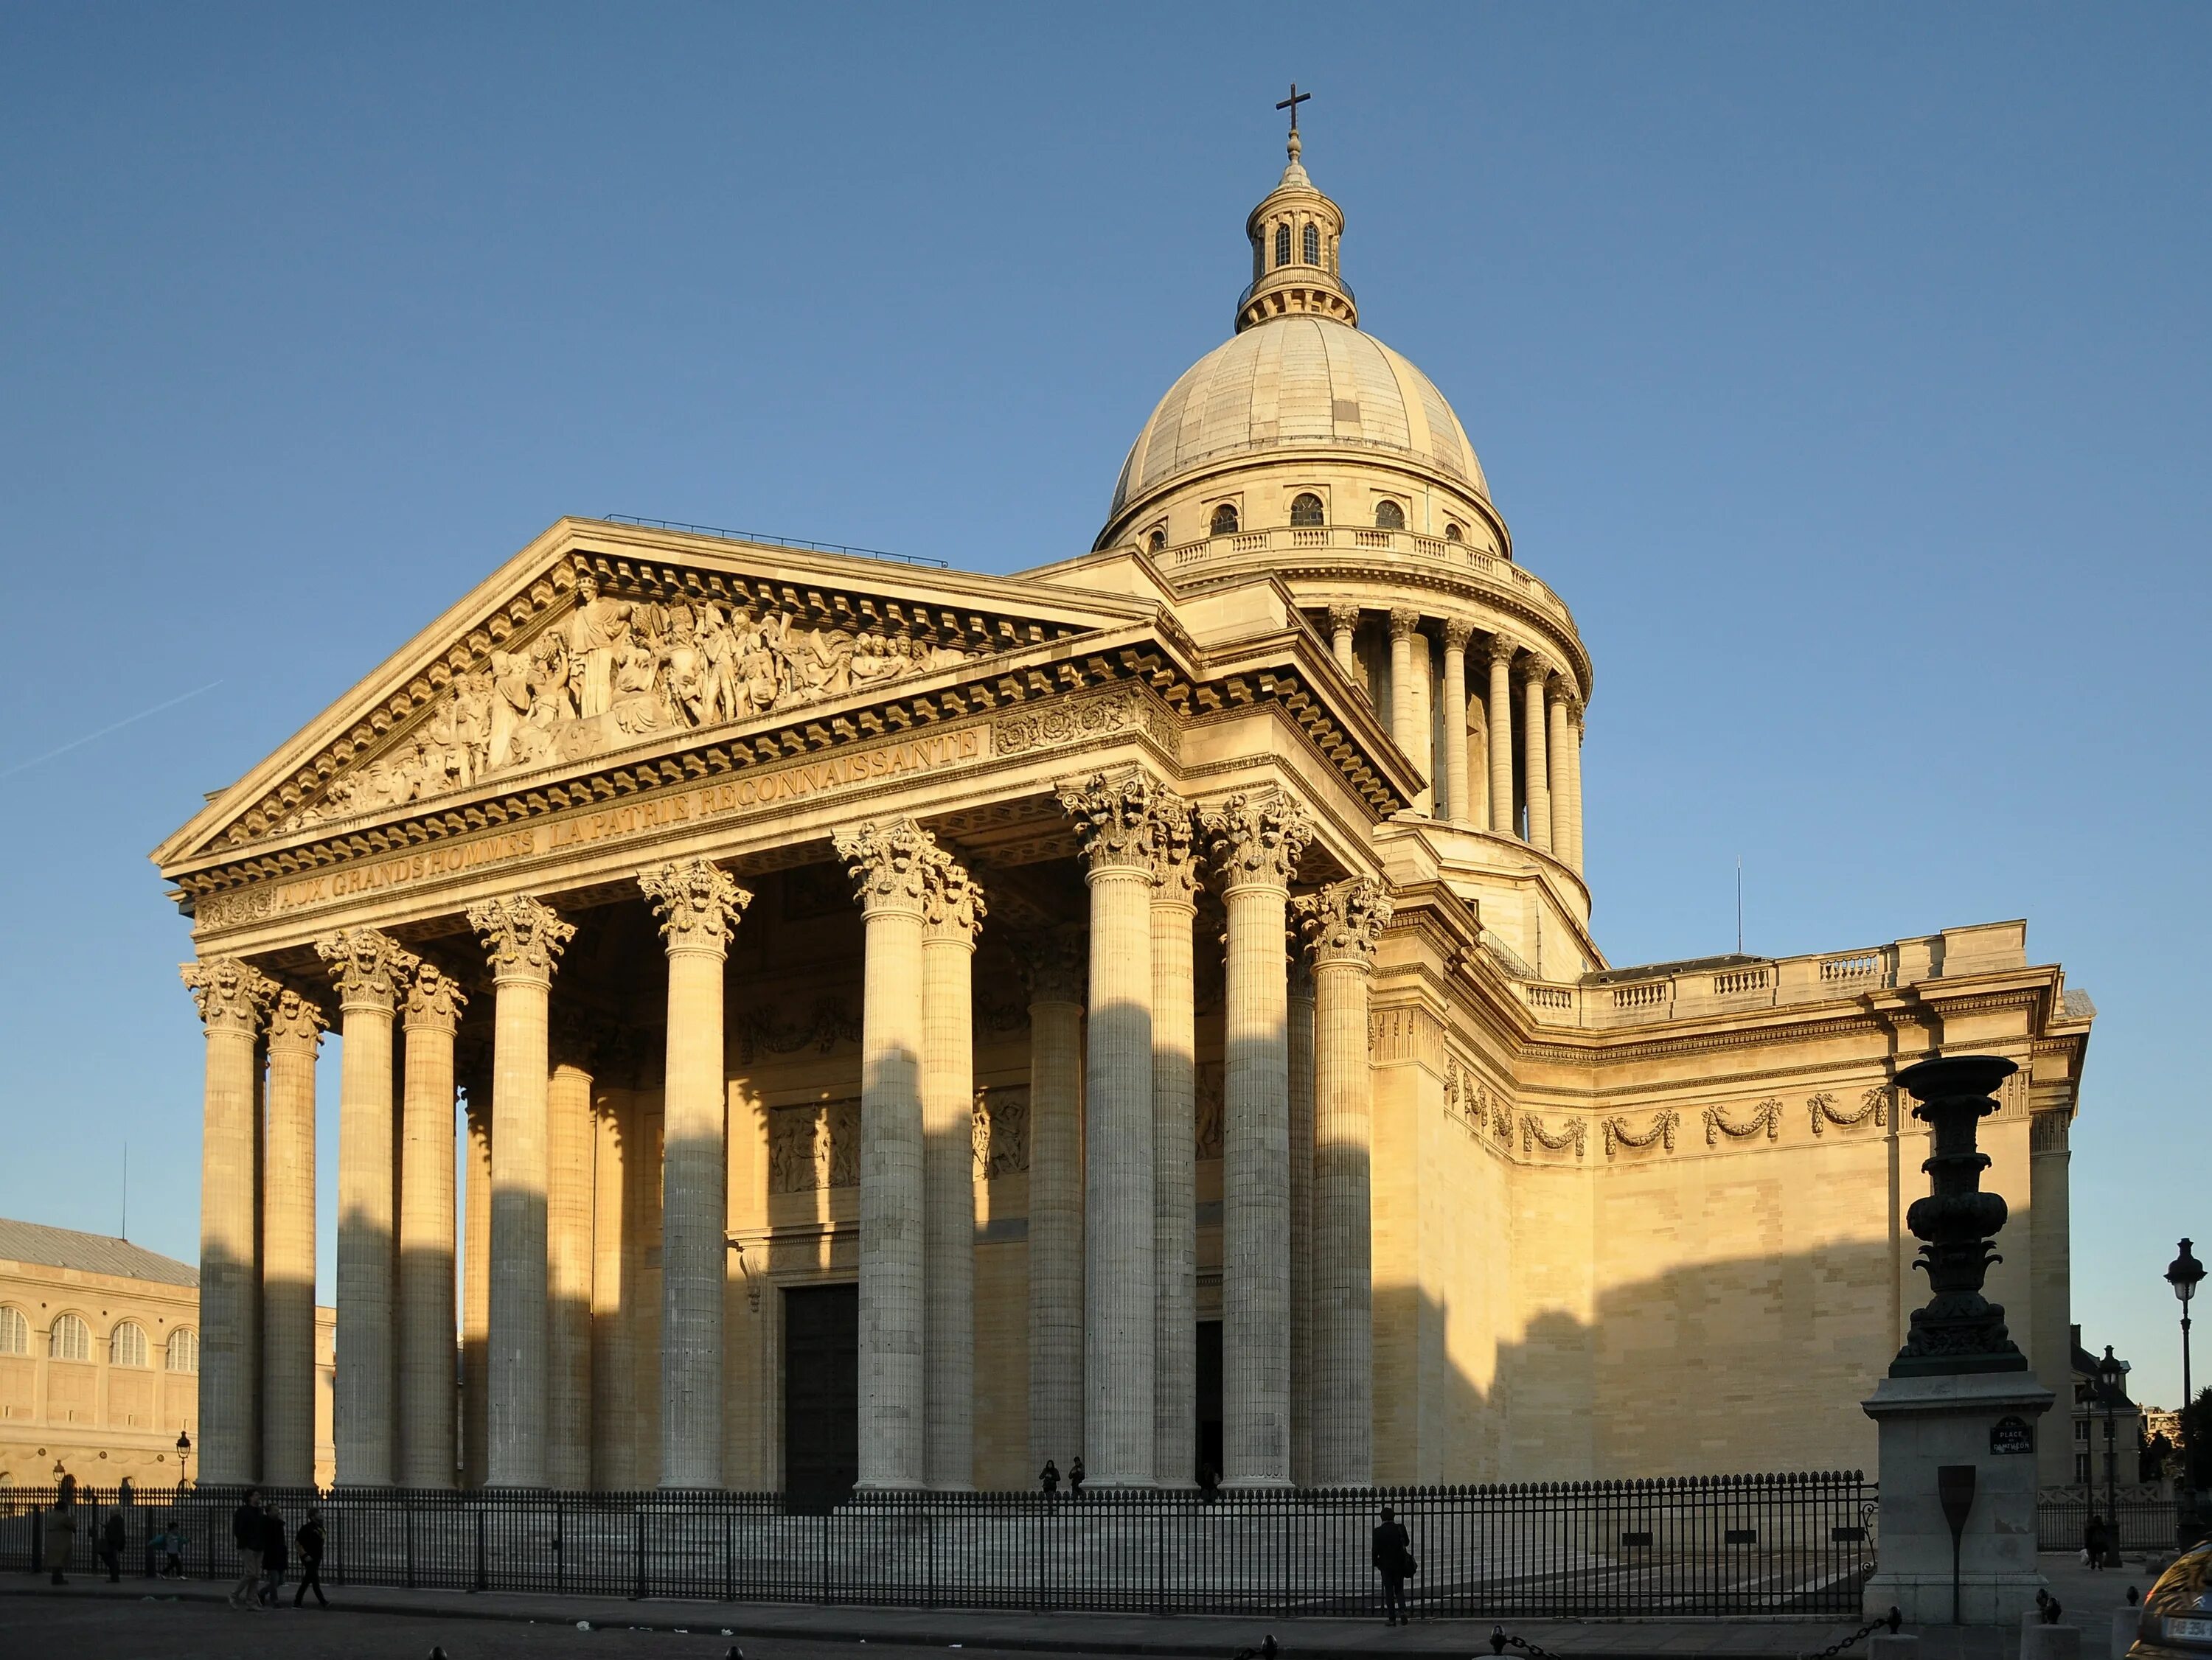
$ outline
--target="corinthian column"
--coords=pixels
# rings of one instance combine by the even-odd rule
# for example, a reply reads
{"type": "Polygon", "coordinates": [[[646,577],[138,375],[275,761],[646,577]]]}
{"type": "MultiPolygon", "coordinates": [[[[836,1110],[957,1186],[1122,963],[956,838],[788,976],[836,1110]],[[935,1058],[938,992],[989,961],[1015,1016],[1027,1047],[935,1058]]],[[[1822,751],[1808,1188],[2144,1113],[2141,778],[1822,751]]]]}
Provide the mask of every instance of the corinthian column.
{"type": "Polygon", "coordinates": [[[1412,641],[1421,621],[1419,612],[1408,609],[1395,609],[1389,613],[1391,669],[1390,730],[1393,739],[1409,757],[1425,779],[1429,770],[1429,756],[1416,752],[1415,734],[1418,724],[1418,700],[1423,689],[1416,681],[1413,663],[1412,641]]]}
{"type": "Polygon", "coordinates": [[[564,1022],[558,1042],[548,1042],[552,1063],[547,1087],[547,1484],[557,1489],[580,1490],[591,1485],[592,1317],[595,1144],[589,1027],[564,1022]]]}
{"type": "Polygon", "coordinates": [[[560,954],[577,930],[535,898],[519,896],[471,904],[466,919],[483,939],[495,987],[491,1158],[486,1486],[539,1488],[547,1485],[548,1291],[547,1234],[549,1039],[548,1021],[551,979],[560,954]]]}
{"type": "Polygon", "coordinates": [[[1392,911],[1380,883],[1358,876],[1333,885],[1299,903],[1302,919],[1311,942],[1316,989],[1316,1105],[1312,1302],[1314,1399],[1324,1405],[1313,1417],[1311,1481],[1322,1487],[1366,1486],[1372,1475],[1371,1175],[1370,1154],[1372,1087],[1368,1043],[1369,987],[1376,941],[1392,911]]]}
{"type": "Polygon", "coordinates": [[[667,1033],[664,1099],[661,1487],[701,1489],[719,1487],[722,1481],[723,1320],[726,1246],[724,981],[728,941],[752,896],[719,866],[698,858],[641,875],[640,884],[660,920],[668,960],[667,1033]]]}
{"type": "Polygon", "coordinates": [[[399,1481],[410,1488],[450,1488],[455,1485],[455,1391],[456,1103],[454,1038],[465,994],[434,963],[420,964],[408,990],[404,1021],[398,1275],[398,1365],[399,1481]]]}
{"type": "Polygon", "coordinates": [[[1447,618],[1443,628],[1443,690],[1448,821],[1455,825],[1474,828],[1468,756],[1468,695],[1466,676],[1466,648],[1473,630],[1466,620],[1447,618]]]}
{"type": "Polygon", "coordinates": [[[1083,1002],[1086,959],[1080,930],[1062,929],[1026,942],[1023,965],[1028,990],[1031,1048],[1028,1266],[1030,1423],[1030,1464],[1039,1469],[1048,1457],[1064,1466],[1081,1451],[1084,1424],[1084,1222],[1081,1113],[1083,1075],[1083,1002]]]}
{"type": "Polygon", "coordinates": [[[1196,1409],[1194,1131],[1194,931],[1197,867],[1192,817],[1187,806],[1162,811],[1154,850],[1154,883],[1151,900],[1152,1051],[1153,1245],[1155,1270],[1153,1471],[1159,1487],[1187,1488],[1195,1487],[1196,1409]]]}
{"type": "Polygon", "coordinates": [[[1555,677],[1547,682],[1545,689],[1547,716],[1547,752],[1552,782],[1550,803],[1552,811],[1553,851],[1565,862],[1571,862],[1572,824],[1572,794],[1569,786],[1568,737],[1568,705],[1572,690],[1564,679],[1555,677]]]}
{"type": "Polygon", "coordinates": [[[1104,1487],[1152,1485],[1155,1336],[1153,1112],[1151,918],[1158,815],[1184,807],[1139,767],[1110,777],[1103,773],[1058,792],[1084,845],[1090,901],[1089,1045],[1085,1098],[1085,1349],[1084,1456],[1091,1481],[1104,1487]]]}
{"type": "Polygon", "coordinates": [[[835,848],[851,869],[866,920],[863,1017],[859,1327],[858,1487],[872,1489],[915,1489],[925,1485],[925,1285],[921,984],[926,888],[935,844],[910,818],[836,833],[835,848]]]}
{"type": "Polygon", "coordinates": [[[1312,830],[1303,808],[1278,789],[1231,797],[1202,815],[1221,874],[1228,920],[1224,1010],[1224,1116],[1223,1262],[1224,1346],[1224,1459],[1228,1486],[1285,1487],[1290,1481],[1289,1077],[1285,936],[1289,882],[1312,830]]]}
{"type": "Polygon", "coordinates": [[[1338,665],[1345,675],[1357,682],[1358,674],[1354,647],[1354,637],[1360,614],[1359,608],[1354,603],[1337,603],[1328,605],[1328,616],[1331,629],[1333,651],[1338,665]]]}
{"type": "Polygon", "coordinates": [[[325,1018],[316,1007],[288,988],[278,993],[270,1017],[262,1248],[262,1480],[275,1487],[308,1487],[315,1481],[316,1129],[315,1066],[325,1018]]]}
{"type": "Polygon", "coordinates": [[[973,1487],[975,1160],[972,968],[976,936],[987,912],[982,894],[963,866],[940,851],[929,863],[922,952],[925,1321],[925,1480],[934,1491],[970,1491],[973,1487]]]}
{"type": "Polygon", "coordinates": [[[264,1014],[278,993],[276,984],[235,958],[216,958],[182,966],[180,972],[203,1019],[205,1041],[199,1314],[202,1334],[198,1396],[202,1484],[211,1486],[243,1484],[256,1478],[259,1451],[253,1436],[258,1378],[259,1287],[255,1265],[256,1164],[258,1141],[254,1046],[264,1014]]]}
{"type": "Polygon", "coordinates": [[[396,1300],[393,1024],[397,991],[419,960],[374,929],[356,929],[314,942],[339,990],[342,1021],[337,1301],[339,1328],[333,1420],[337,1483],[349,1486],[391,1485],[396,1473],[393,1326],[396,1300]]]}
{"type": "Polygon", "coordinates": [[[1524,782],[1529,845],[1549,852],[1553,845],[1547,759],[1546,701],[1549,667],[1541,658],[1525,658],[1519,669],[1523,684],[1525,716],[1523,730],[1524,782]]]}
{"type": "Polygon", "coordinates": [[[1486,703],[1488,730],[1487,757],[1490,772],[1490,827],[1495,833],[1510,836],[1516,833],[1515,796],[1512,772],[1512,718],[1510,664],[1518,648],[1516,643],[1504,634],[1493,634],[1488,644],[1488,694],[1486,703]]]}
{"type": "Polygon", "coordinates": [[[1289,1165],[1291,1332],[1291,1434],[1292,1480],[1296,1485],[1310,1485],[1314,1417],[1316,1405],[1325,1413],[1334,1407],[1312,1390],[1313,1168],[1315,1118],[1315,984],[1303,946],[1292,945],[1288,985],[1289,1165]]]}
{"type": "Polygon", "coordinates": [[[1582,776],[1580,760],[1584,730],[1585,705],[1580,696],[1571,697],[1565,705],[1567,730],[1560,739],[1557,752],[1559,760],[1563,764],[1567,804],[1568,840],[1565,857],[1578,875],[1583,870],[1584,857],[1582,776]]]}

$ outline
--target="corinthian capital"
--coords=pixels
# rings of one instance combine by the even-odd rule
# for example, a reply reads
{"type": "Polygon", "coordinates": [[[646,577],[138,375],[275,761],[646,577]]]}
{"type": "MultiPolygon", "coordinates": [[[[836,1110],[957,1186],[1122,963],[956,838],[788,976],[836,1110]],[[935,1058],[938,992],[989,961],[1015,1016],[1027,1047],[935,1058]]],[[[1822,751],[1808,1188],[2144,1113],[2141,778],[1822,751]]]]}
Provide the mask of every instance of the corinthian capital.
{"type": "Polygon", "coordinates": [[[725,870],[705,858],[695,858],[679,864],[672,863],[640,875],[638,881],[659,920],[667,951],[704,951],[718,955],[726,954],[729,940],[752,896],[725,870]]]}
{"type": "Polygon", "coordinates": [[[1418,630],[1422,620],[1420,613],[1415,609],[1401,608],[1391,609],[1389,615],[1389,635],[1394,641],[1408,637],[1418,630]]]}
{"type": "Polygon", "coordinates": [[[838,833],[832,838],[836,853],[845,862],[856,888],[856,896],[866,914],[892,911],[924,912],[930,858],[938,851],[934,841],[911,817],[885,822],[870,821],[852,831],[838,833]]]}
{"type": "Polygon", "coordinates": [[[1445,650],[1464,651],[1474,633],[1474,626],[1468,619],[1450,616],[1443,621],[1443,639],[1445,650]]]}
{"type": "Polygon", "coordinates": [[[229,1032],[252,1034],[279,991],[276,984],[236,958],[221,957],[180,965],[180,977],[192,997],[208,1033],[229,1032]]]}
{"type": "Polygon", "coordinates": [[[1372,964],[1379,936],[1392,915],[1392,906],[1381,883],[1368,876],[1356,876],[1335,882],[1293,902],[1296,913],[1317,966],[1348,962],[1364,968],[1372,964]]]}
{"type": "Polygon", "coordinates": [[[1030,1003],[1085,1003],[1086,994],[1088,964],[1087,940],[1079,926],[1061,926],[1025,940],[1018,948],[1018,960],[1030,1003]]]}
{"type": "Polygon", "coordinates": [[[1172,795],[1164,799],[1157,815],[1152,866],[1155,882],[1154,902],[1194,906],[1198,878],[1196,816],[1188,803],[1172,795]]]}
{"type": "Polygon", "coordinates": [[[425,960],[418,965],[409,989],[405,1009],[405,1025],[411,1028],[453,1030],[467,998],[457,983],[434,964],[425,960]]]}
{"type": "Polygon", "coordinates": [[[288,987],[277,991],[269,1018],[269,1039],[271,1045],[304,1046],[312,1052],[319,1045],[321,1034],[327,1026],[327,1020],[314,1004],[288,987]]]}
{"type": "Polygon", "coordinates": [[[1357,603],[1347,602],[1334,602],[1327,607],[1328,619],[1333,631],[1355,631],[1358,627],[1362,609],[1357,603]]]}
{"type": "Polygon", "coordinates": [[[1510,663],[1521,648],[1518,642],[1510,636],[1501,633],[1493,633],[1488,639],[1486,650],[1487,660],[1492,663],[1510,663]]]}
{"type": "Polygon", "coordinates": [[[971,945],[988,912],[983,893],[967,868],[939,848],[925,868],[924,912],[926,925],[932,935],[971,945]]]}
{"type": "Polygon", "coordinates": [[[1236,794],[1201,813],[1201,822],[1224,875],[1223,892],[1255,886],[1287,888],[1302,851],[1313,835],[1311,823],[1301,804],[1279,789],[1272,787],[1264,791],[1236,794]]]}
{"type": "Polygon", "coordinates": [[[1546,692],[1547,701],[1565,705],[1571,716],[1578,701],[1575,687],[1572,682],[1562,676],[1555,676],[1547,682],[1546,692]]]}
{"type": "Polygon", "coordinates": [[[1516,667],[1516,675],[1524,685],[1543,685],[1553,674],[1552,665],[1545,659],[1533,653],[1522,658],[1516,667]]]}
{"type": "Polygon", "coordinates": [[[339,990],[341,1008],[365,1007],[391,1011],[398,991],[420,960],[388,936],[374,929],[354,929],[315,940],[314,948],[328,965],[331,978],[339,990]]]}
{"type": "Polygon", "coordinates": [[[1060,785],[1056,793],[1062,808],[1074,821],[1091,870],[1136,869],[1151,872],[1163,815],[1185,804],[1140,767],[1132,766],[1115,776],[1101,772],[1081,783],[1060,785]]]}
{"type": "Polygon", "coordinates": [[[577,931],[574,924],[562,920],[551,908],[527,895],[471,903],[466,912],[467,922],[481,936],[496,980],[511,978],[550,981],[562,952],[577,931]]]}

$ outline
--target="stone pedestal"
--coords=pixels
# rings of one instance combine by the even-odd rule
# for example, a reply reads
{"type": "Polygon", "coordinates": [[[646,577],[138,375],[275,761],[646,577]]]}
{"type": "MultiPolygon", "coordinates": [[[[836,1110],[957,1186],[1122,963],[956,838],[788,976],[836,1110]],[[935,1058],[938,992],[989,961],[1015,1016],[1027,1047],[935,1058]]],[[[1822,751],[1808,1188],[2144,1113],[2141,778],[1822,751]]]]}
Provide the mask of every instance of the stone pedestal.
{"type": "Polygon", "coordinates": [[[2053,1396],[2025,1371],[1885,1378],[1863,1407],[1879,1426],[1880,1466],[1879,1569],[1865,1587],[1863,1605],[1869,1620],[1896,1606],[1911,1625],[1948,1625],[1953,1622],[1952,1536],[1938,1493],[1938,1469],[1971,1464],[1976,1470],[1975,1493],[1959,1545],[1960,1618],[1967,1625],[2012,1624],[2033,1609],[2036,1591],[2045,1584],[2036,1567],[2036,1461],[2033,1452],[1992,1452],[1993,1432],[2008,1416],[2033,1424],[2052,1404],[2053,1396]]]}

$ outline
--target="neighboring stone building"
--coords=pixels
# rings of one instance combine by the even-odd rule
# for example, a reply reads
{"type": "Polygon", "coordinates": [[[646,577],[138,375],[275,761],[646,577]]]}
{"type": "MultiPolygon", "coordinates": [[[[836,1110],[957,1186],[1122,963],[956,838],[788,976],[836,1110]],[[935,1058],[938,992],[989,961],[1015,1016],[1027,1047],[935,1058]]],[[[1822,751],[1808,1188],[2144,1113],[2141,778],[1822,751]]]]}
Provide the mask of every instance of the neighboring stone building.
{"type": "Polygon", "coordinates": [[[1081,1452],[1095,1483],[1188,1485],[1202,1461],[1241,1485],[1514,1480],[1870,1464],[1875,1429],[1858,1408],[1923,1297],[1903,1226],[1925,1142],[1891,1087],[1898,1068],[1938,1050],[2000,1052],[2021,1066],[1982,1138],[2012,1214],[1990,1287],[2046,1384],[2068,1384],[2067,1140],[2093,1009],[2007,921],[1811,955],[1613,966],[1592,933],[1579,758],[1594,666],[1562,598],[1520,562],[1459,417],[1421,373],[1365,333],[1338,264],[1343,217],[1297,162],[1248,221],[1254,269],[1230,340],[1177,379],[1136,439],[1093,549],[1005,578],[659,524],[562,518],[183,827],[155,856],[194,930],[189,981],[206,1023],[203,1409],[210,1479],[304,1468],[307,1334],[293,1287],[312,1262],[315,1115],[340,1112],[338,1471],[350,1482],[442,1483],[464,1444],[466,1480],[521,1486],[1012,1487],[1081,1452]],[[314,1058],[325,1027],[343,1031],[342,1099],[316,1101],[314,1058]],[[449,1382],[456,1241],[463,1236],[461,1422],[449,1382]]]}
{"type": "MultiPolygon", "coordinates": [[[[200,1335],[197,1269],[120,1239],[0,1219],[0,1487],[51,1485],[59,1468],[92,1487],[112,1486],[125,1476],[143,1489],[174,1486],[179,1476],[178,1436],[198,1437],[200,1335]]],[[[318,1310],[318,1480],[327,1483],[333,1469],[327,1412],[335,1311],[318,1310]]]]}

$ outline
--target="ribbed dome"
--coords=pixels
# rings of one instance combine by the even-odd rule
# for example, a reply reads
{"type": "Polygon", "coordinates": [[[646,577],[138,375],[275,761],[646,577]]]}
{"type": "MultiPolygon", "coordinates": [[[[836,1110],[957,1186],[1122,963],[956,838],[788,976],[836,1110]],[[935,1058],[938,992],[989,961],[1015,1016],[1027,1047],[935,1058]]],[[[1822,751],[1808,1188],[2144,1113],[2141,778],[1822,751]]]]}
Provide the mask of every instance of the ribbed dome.
{"type": "Polygon", "coordinates": [[[1169,390],[1136,439],[1116,483],[1109,523],[1131,502],[1193,471],[1235,457],[1306,448],[1366,450],[1399,455],[1461,482],[1487,500],[1486,481],[1457,416],[1429,379],[1403,357],[1357,328],[1323,318],[1288,316],[1247,328],[1199,360],[1169,390]]]}

